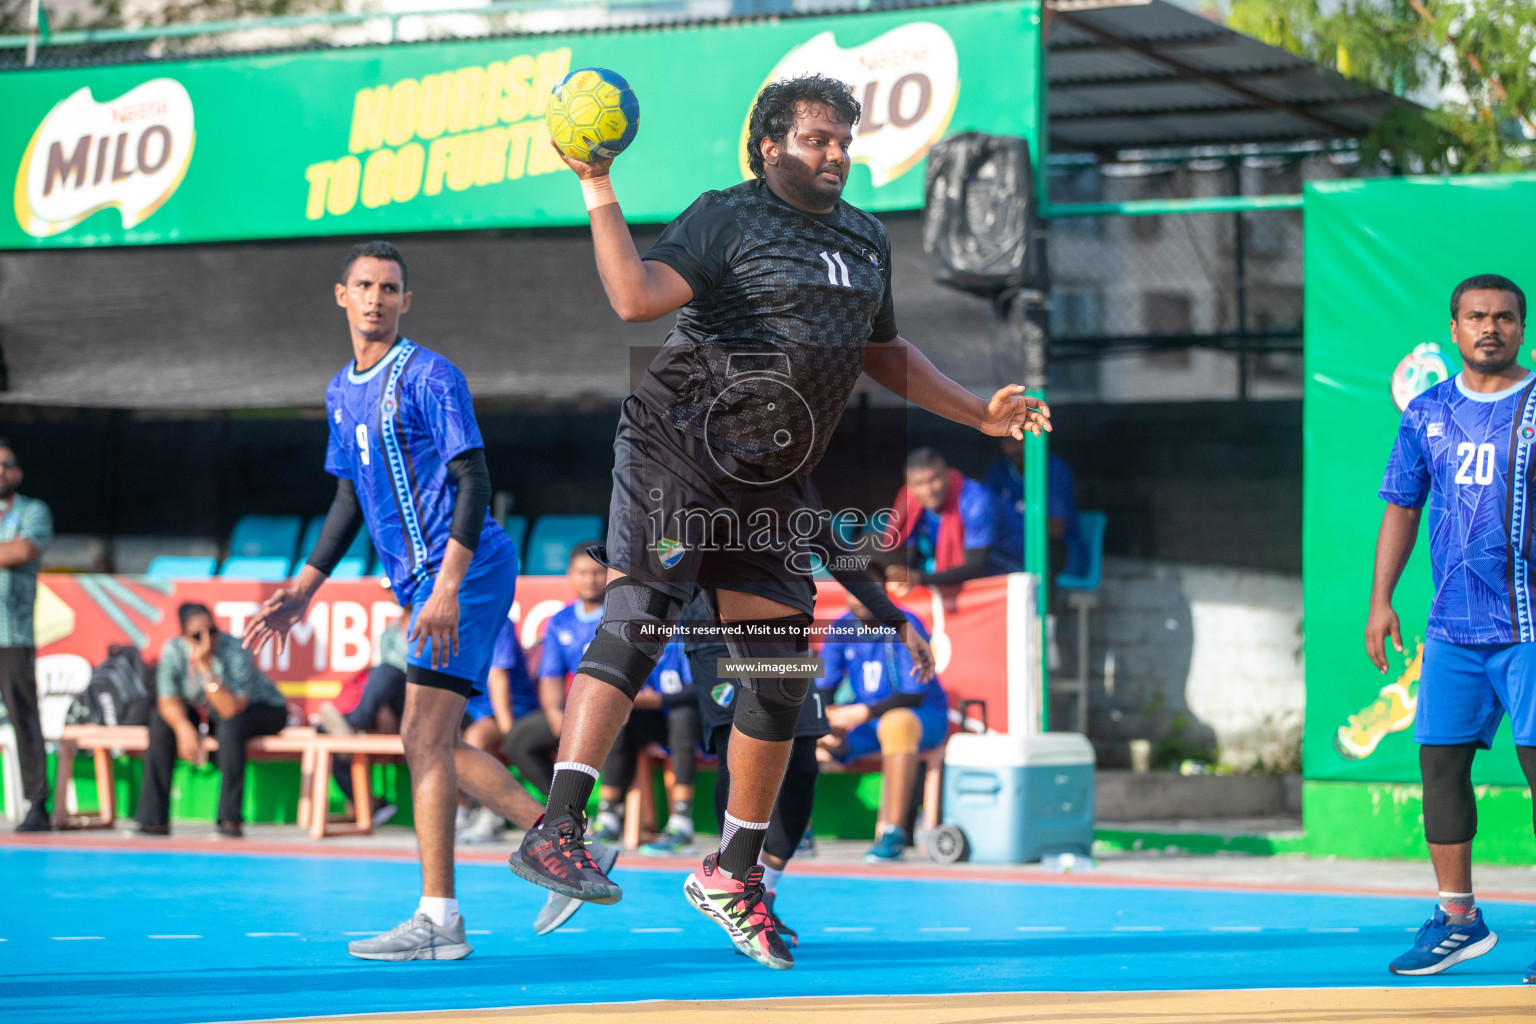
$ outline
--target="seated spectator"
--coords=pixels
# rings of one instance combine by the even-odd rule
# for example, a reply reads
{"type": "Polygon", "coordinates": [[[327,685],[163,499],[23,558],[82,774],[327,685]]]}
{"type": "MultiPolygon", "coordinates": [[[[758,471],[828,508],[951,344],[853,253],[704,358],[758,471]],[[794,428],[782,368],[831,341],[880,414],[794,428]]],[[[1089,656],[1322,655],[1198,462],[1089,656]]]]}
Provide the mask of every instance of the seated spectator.
{"type": "MultiPolygon", "coordinates": [[[[321,703],[318,713],[321,732],[345,736],[360,733],[395,735],[399,733],[405,699],[407,646],[406,629],[410,616],[408,608],[380,634],[378,649],[379,664],[368,670],[362,693],[351,711],[343,714],[330,702],[321,703]]],[[[333,779],[344,796],[346,818],[352,818],[354,795],[350,754],[336,753],[331,759],[333,779]]],[[[394,803],[375,800],[372,821],[375,826],[383,825],[394,817],[398,809],[394,803]]]]}
{"type": "Polygon", "coordinates": [[[241,837],[247,739],[279,733],[287,724],[286,701],[271,680],[259,671],[251,655],[236,638],[219,631],[207,606],[186,602],[177,609],[182,633],[165,643],[157,669],[157,707],[151,718],[148,749],[143,759],[143,780],[137,815],[141,834],[167,836],[172,772],[177,757],[201,766],[205,759],[198,724],[202,715],[219,743],[217,758],[222,783],[217,814],[218,831],[225,836],[241,837]]]}
{"type": "Polygon", "coordinates": [[[620,838],[625,795],[633,782],[639,753],[651,743],[666,747],[670,755],[674,779],[669,795],[671,813],[658,839],[642,847],[643,854],[666,857],[693,852],[694,832],[692,813],[697,765],[697,747],[702,740],[701,720],[687,659],[681,643],[668,644],[656,666],[637,695],[628,718],[601,769],[599,793],[600,803],[593,834],[606,843],[620,838]]]}
{"type": "Polygon", "coordinates": [[[905,485],[894,500],[894,515],[886,531],[885,579],[894,593],[905,594],[913,585],[952,586],[972,579],[1021,569],[1022,522],[1017,513],[980,484],[948,466],[942,455],[929,447],[912,452],[906,462],[905,485]]]}
{"type": "Polygon", "coordinates": [[[507,760],[519,770],[525,780],[547,798],[559,744],[566,692],[588,644],[592,641],[602,617],[607,569],[586,553],[593,542],[582,542],[573,547],[569,555],[567,575],[577,599],[549,619],[544,634],[538,674],[538,708],[515,720],[502,745],[507,760]]]}
{"type": "MultiPolygon", "coordinates": [[[[878,620],[863,603],[848,595],[849,612],[833,622],[821,653],[826,672],[816,685],[829,706],[826,711],[833,734],[822,739],[820,757],[846,764],[878,753],[882,758],[883,781],[875,844],[864,858],[869,863],[899,861],[910,838],[904,826],[916,791],[919,753],[942,746],[948,734],[948,699],[937,677],[922,679],[906,646],[892,637],[860,633],[860,625],[877,626],[878,620]],[[835,692],[846,681],[853,692],[853,703],[831,704],[835,692]]],[[[929,634],[917,617],[902,611],[926,642],[929,634]]]]}
{"type": "MultiPolygon", "coordinates": [[[[487,683],[487,692],[474,694],[466,703],[464,737],[466,742],[498,757],[502,757],[502,744],[517,720],[537,710],[539,705],[536,688],[529,675],[524,651],[518,639],[516,624],[509,618],[503,625],[497,639],[487,683]]],[[[506,821],[488,807],[473,806],[470,818],[459,827],[457,841],[471,844],[499,840],[506,826],[506,821]]],[[[461,793],[461,809],[474,805],[472,798],[461,793]]]]}
{"type": "MultiPolygon", "coordinates": [[[[1080,530],[1073,472],[1064,459],[1052,451],[1047,462],[1047,505],[1049,548],[1049,571],[1052,578],[1066,571],[1079,572],[1087,566],[1088,552],[1080,530]]],[[[1024,442],[1007,436],[1000,439],[1002,456],[989,470],[982,485],[1016,512],[1021,522],[1025,510],[1023,476],[1024,442]]]]}

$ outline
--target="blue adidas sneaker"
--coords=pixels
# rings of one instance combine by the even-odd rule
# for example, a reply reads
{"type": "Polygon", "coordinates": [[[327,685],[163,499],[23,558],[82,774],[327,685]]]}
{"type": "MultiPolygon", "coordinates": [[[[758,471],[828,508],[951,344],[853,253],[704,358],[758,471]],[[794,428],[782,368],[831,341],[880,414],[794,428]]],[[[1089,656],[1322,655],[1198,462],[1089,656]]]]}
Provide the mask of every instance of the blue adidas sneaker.
{"type": "Polygon", "coordinates": [[[1389,966],[1390,972],[1400,975],[1429,975],[1438,973],[1461,961],[1477,957],[1493,949],[1497,943],[1497,935],[1490,930],[1480,909],[1476,921],[1470,924],[1448,924],[1444,910],[1437,905],[1432,917],[1419,929],[1413,948],[1394,959],[1389,966]]]}

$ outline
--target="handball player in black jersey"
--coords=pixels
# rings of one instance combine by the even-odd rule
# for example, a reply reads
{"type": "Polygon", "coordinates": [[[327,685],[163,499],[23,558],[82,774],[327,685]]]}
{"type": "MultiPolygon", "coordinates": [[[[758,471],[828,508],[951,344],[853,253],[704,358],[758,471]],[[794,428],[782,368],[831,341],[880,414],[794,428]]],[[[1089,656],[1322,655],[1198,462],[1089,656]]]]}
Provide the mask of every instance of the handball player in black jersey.
{"type": "Polygon", "coordinates": [[[740,678],[729,748],[730,791],[721,845],[683,886],[691,904],[724,928],[739,951],[774,969],[794,963],[766,905],[758,860],[812,676],[808,636],[815,596],[806,540],[821,533],[825,513],[809,475],[820,460],[862,371],[912,404],[997,437],[1050,430],[1048,408],[1012,384],[983,400],[943,375],[897,332],[891,289],[889,240],[879,220],[841,200],[860,107],[847,84],[817,74],[766,85],[750,113],[747,152],[754,179],[700,196],[643,256],[637,252],[609,180],[610,162],[566,161],[580,179],[592,227],[597,265],[611,307],[627,322],[648,322],[676,312],[676,324],[620,413],[607,544],[593,553],[609,568],[603,623],[584,656],[568,697],[561,747],[545,814],[509,860],[516,874],[554,891],[604,904],[623,896],[584,851],[585,811],[599,769],[690,595],[701,587],[734,658],[755,662],[740,678]]]}

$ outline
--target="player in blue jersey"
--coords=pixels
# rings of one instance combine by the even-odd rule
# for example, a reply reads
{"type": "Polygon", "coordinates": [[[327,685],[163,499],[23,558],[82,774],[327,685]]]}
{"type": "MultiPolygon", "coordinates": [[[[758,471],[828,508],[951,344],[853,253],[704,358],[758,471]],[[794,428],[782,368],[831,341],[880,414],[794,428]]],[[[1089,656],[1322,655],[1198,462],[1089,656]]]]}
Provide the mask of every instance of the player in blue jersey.
{"type": "MultiPolygon", "coordinates": [[[[867,863],[901,861],[909,838],[903,824],[917,783],[919,753],[942,746],[948,732],[948,699],[937,676],[915,668],[911,651],[891,639],[890,627],[851,594],[848,599],[849,612],[832,623],[821,653],[826,670],[816,684],[829,705],[826,716],[834,734],[821,739],[822,748],[842,765],[873,755],[882,754],[882,791],[874,845],[864,858],[867,863]],[[853,701],[835,706],[830,701],[845,680],[853,692],[853,701]]],[[[929,632],[916,617],[902,609],[901,613],[926,644],[929,632]]]]}
{"type": "Polygon", "coordinates": [[[249,623],[244,642],[253,652],[273,640],[278,650],[360,528],[366,525],[398,601],[412,608],[408,636],[407,689],[400,731],[410,771],[423,883],[421,902],[412,917],[382,936],[349,944],[351,955],[376,960],[459,959],[472,953],[455,897],[453,862],[454,817],[459,788],[525,828],[535,822],[541,810],[494,757],[463,742],[459,729],[468,696],[485,686],[495,640],[513,601],[518,562],[511,540],[487,514],[492,488],[465,378],[450,362],[400,335],[397,320],[411,306],[405,261],[389,242],[354,245],[344,260],[334,296],[348,318],[354,360],[331,381],[325,397],[330,436],[325,468],[338,479],[337,493],[317,543],[298,579],[273,593],[249,623]]]}
{"type": "MultiPolygon", "coordinates": [[[[1431,975],[1493,948],[1497,941],[1476,904],[1471,875],[1471,845],[1477,822],[1471,768],[1476,750],[1488,748],[1505,713],[1510,716],[1519,761],[1528,780],[1536,786],[1536,604],[1533,600],[1532,476],[1536,469],[1536,375],[1517,363],[1526,314],[1525,295],[1511,280],[1494,275],[1480,275],[1458,284],[1451,298],[1451,331],[1463,361],[1462,372],[1417,396],[1406,408],[1380,493],[1387,504],[1378,537],[1366,641],[1368,656],[1382,673],[1387,673],[1386,640],[1402,653],[1401,629],[1390,599],[1413,547],[1426,503],[1435,593],[1427,626],[1415,724],[1415,739],[1420,745],[1425,835],[1439,886],[1439,903],[1409,950],[1390,963],[1393,974],[1431,975]]],[[[1536,981],[1536,963],[1524,980],[1536,981]]]]}

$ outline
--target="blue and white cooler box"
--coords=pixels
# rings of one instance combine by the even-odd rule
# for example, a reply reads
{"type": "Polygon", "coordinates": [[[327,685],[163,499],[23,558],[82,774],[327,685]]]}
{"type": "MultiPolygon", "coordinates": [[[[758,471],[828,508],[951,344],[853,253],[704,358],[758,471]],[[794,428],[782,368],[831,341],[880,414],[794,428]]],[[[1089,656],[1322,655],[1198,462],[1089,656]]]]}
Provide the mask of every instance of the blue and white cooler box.
{"type": "Polygon", "coordinates": [[[1094,750],[1084,735],[1072,733],[1046,733],[1030,735],[958,733],[949,740],[945,753],[943,820],[946,825],[958,826],[964,832],[972,862],[1015,863],[1035,861],[1057,852],[1090,855],[1094,838],[1094,750]]]}

